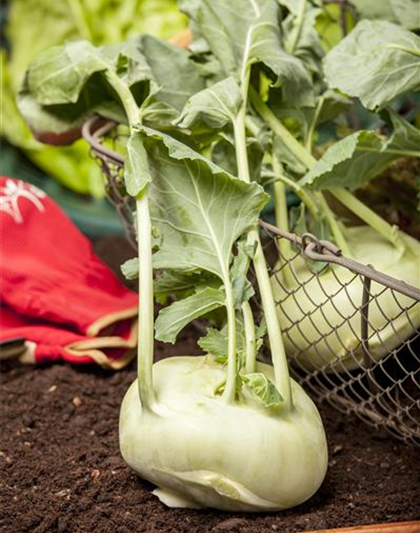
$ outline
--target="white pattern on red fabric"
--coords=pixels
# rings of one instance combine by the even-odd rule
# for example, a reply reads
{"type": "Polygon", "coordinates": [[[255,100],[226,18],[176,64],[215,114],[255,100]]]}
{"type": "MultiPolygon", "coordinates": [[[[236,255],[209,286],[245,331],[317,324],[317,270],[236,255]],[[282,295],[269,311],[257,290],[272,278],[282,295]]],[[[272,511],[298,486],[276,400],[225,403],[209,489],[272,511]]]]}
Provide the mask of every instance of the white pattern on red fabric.
{"type": "Polygon", "coordinates": [[[4,187],[0,187],[0,212],[4,212],[12,216],[15,222],[19,224],[23,222],[23,218],[19,206],[19,199],[25,198],[31,202],[40,212],[44,212],[45,208],[40,199],[47,197],[45,193],[34,185],[24,182],[20,180],[6,179],[4,187]]]}

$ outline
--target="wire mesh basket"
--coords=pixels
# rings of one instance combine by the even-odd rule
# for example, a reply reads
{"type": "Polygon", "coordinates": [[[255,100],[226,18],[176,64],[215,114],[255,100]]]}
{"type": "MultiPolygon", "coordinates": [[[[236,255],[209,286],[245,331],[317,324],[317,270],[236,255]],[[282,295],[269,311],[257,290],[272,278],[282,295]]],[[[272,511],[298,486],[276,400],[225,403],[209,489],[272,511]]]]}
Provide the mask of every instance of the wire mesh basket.
{"type": "MultiPolygon", "coordinates": [[[[420,290],[349,258],[342,256],[340,251],[332,242],[320,240],[310,233],[298,236],[261,221],[260,225],[271,270],[272,281],[286,348],[293,376],[317,401],[325,401],[343,413],[354,413],[371,426],[385,429],[391,434],[408,443],[420,444],[420,290]],[[304,266],[308,260],[324,268],[310,269],[304,266]],[[287,248],[294,252],[285,256],[283,244],[286,240],[292,245],[287,248]]],[[[94,117],[85,123],[82,133],[104,173],[108,197],[115,206],[124,225],[129,243],[136,249],[132,199],[125,194],[123,182],[123,157],[102,141],[115,135],[115,123],[94,117]]]]}

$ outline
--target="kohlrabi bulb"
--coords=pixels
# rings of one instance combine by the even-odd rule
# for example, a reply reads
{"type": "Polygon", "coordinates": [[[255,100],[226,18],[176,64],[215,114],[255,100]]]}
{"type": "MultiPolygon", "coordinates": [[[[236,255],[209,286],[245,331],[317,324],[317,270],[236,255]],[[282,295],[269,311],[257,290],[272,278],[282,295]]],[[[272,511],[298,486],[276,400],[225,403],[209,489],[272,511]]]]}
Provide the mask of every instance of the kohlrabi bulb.
{"type": "MultiPolygon", "coordinates": [[[[231,511],[270,511],[286,509],[302,503],[315,493],[324,479],[328,461],[326,438],[318,411],[311,399],[297,383],[292,381],[293,406],[289,412],[271,411],[244,397],[234,404],[226,404],[215,392],[225,378],[225,370],[208,356],[186,356],[166,359],[154,364],[153,376],[157,406],[156,412],[144,411],[140,403],[137,381],[132,384],[123,401],[120,418],[120,444],[122,455],[129,466],[141,476],[158,486],[154,492],[162,502],[172,507],[209,507],[231,511]]],[[[272,366],[257,363],[257,370],[274,382],[272,366]]]]}
{"type": "MultiPolygon", "coordinates": [[[[340,266],[331,266],[316,278],[300,256],[293,261],[293,274],[287,278],[287,292],[274,276],[272,283],[275,297],[279,301],[278,312],[287,355],[309,371],[321,368],[342,371],[357,368],[363,360],[364,355],[360,340],[361,332],[361,317],[360,308],[362,304],[363,284],[361,277],[340,266]],[[289,286],[289,279],[295,279],[299,279],[289,286]]],[[[370,302],[368,311],[369,327],[369,352],[377,361],[412,335],[420,325],[420,304],[416,304],[412,299],[390,290],[384,290],[384,286],[372,281],[370,292],[375,298],[370,302]]],[[[399,250],[370,227],[363,226],[346,229],[346,237],[354,259],[364,264],[369,264],[379,271],[416,287],[420,288],[420,242],[399,231],[405,246],[404,252],[399,250]]]]}

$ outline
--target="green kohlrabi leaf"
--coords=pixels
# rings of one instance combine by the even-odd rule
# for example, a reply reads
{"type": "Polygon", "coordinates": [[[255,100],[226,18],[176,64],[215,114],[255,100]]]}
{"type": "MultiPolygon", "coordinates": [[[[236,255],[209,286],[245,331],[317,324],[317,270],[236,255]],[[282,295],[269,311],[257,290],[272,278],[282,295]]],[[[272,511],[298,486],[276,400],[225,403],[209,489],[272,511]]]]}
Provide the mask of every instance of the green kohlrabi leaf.
{"type": "Polygon", "coordinates": [[[351,0],[351,4],[355,6],[359,14],[362,18],[366,19],[377,20],[375,19],[385,20],[396,23],[397,21],[392,8],[391,4],[391,0],[382,0],[379,2],[368,0],[351,0]]]}
{"type": "Polygon", "coordinates": [[[129,195],[134,197],[137,196],[152,179],[149,172],[147,155],[143,145],[142,139],[140,134],[135,133],[129,137],[126,147],[126,154],[124,168],[124,179],[126,188],[129,195]]]}
{"type": "Polygon", "coordinates": [[[33,62],[28,70],[24,86],[36,99],[38,103],[45,105],[53,105],[77,102],[85,85],[94,73],[105,71],[109,66],[98,50],[87,41],[71,41],[61,46],[54,47],[44,52],[33,62]]]}
{"type": "Polygon", "coordinates": [[[309,186],[318,190],[331,187],[346,187],[350,189],[354,189],[362,185],[383,171],[398,155],[382,152],[384,148],[384,142],[375,132],[362,130],[352,134],[332,145],[317,162],[314,167],[298,182],[302,186],[309,186]]]}
{"type": "Polygon", "coordinates": [[[289,14],[282,23],[282,31],[284,36],[285,48],[287,50],[298,58],[302,60],[305,65],[313,72],[319,72],[321,60],[325,53],[318,33],[316,29],[316,22],[318,17],[321,13],[321,10],[308,5],[306,9],[302,21],[293,14],[289,14]]]}
{"type": "Polygon", "coordinates": [[[152,79],[152,71],[141,51],[139,39],[131,40],[115,45],[108,45],[101,48],[102,53],[107,60],[111,63],[118,76],[129,86],[131,86],[142,81],[152,79]]]}
{"type": "Polygon", "coordinates": [[[273,152],[278,160],[288,168],[292,172],[298,174],[303,174],[306,170],[305,166],[292,150],[284,143],[280,137],[276,136],[273,140],[273,152]]]}
{"type": "Polygon", "coordinates": [[[420,7],[419,0],[390,0],[391,6],[394,14],[399,24],[408,29],[413,30],[417,30],[420,26],[420,7]]]}
{"type": "Polygon", "coordinates": [[[155,296],[160,303],[165,303],[169,295],[175,295],[179,297],[184,297],[202,288],[211,287],[218,289],[220,286],[220,280],[214,276],[199,270],[191,272],[175,271],[166,270],[158,275],[154,281],[154,290],[155,296]]]}
{"type": "MultiPolygon", "coordinates": [[[[200,153],[194,150],[189,146],[165,133],[148,127],[139,125],[138,129],[150,138],[163,142],[168,151],[169,155],[176,160],[181,160],[199,161],[208,166],[213,173],[216,174],[223,172],[222,168],[215,164],[200,153]]],[[[234,178],[233,174],[229,177],[234,178]]]]}
{"type": "MultiPolygon", "coordinates": [[[[136,56],[135,43],[128,43],[124,45],[96,48],[86,41],[71,41],[62,46],[52,48],[43,53],[29,66],[19,98],[19,107],[25,119],[42,140],[41,135],[45,132],[61,133],[72,130],[83,123],[86,117],[98,112],[110,118],[117,118],[121,116],[121,107],[114,94],[107,84],[104,74],[114,76],[129,89],[131,82],[136,84],[147,77],[147,66],[141,53],[136,56]],[[126,51],[128,56],[123,56],[126,51]]],[[[68,142],[64,137],[63,143],[68,142]]],[[[47,137],[46,142],[50,142],[47,137]]]]}
{"type": "Polygon", "coordinates": [[[184,128],[188,128],[198,121],[202,121],[209,126],[213,128],[223,128],[226,124],[233,123],[238,112],[242,104],[242,98],[240,88],[233,77],[229,77],[211,86],[192,96],[186,104],[177,122],[178,126],[184,128]]]}
{"type": "Polygon", "coordinates": [[[418,0],[382,0],[378,2],[370,0],[351,0],[351,2],[357,9],[359,13],[363,18],[372,19],[377,19],[386,20],[400,25],[407,29],[415,30],[420,27],[420,8],[418,0]]]}
{"type": "MultiPolygon", "coordinates": [[[[229,134],[220,134],[218,139],[212,144],[211,151],[211,157],[214,162],[232,175],[237,176],[238,172],[236,154],[233,136],[229,134]]],[[[260,172],[264,151],[261,145],[257,140],[250,137],[246,137],[250,176],[252,180],[258,181],[260,177],[260,172]]]]}
{"type": "Polygon", "coordinates": [[[312,104],[312,88],[310,76],[300,60],[286,52],[281,46],[281,39],[279,21],[279,6],[276,0],[235,0],[228,2],[221,0],[202,0],[196,13],[195,21],[201,33],[209,44],[211,50],[220,62],[226,74],[242,78],[249,65],[260,61],[267,66],[277,77],[276,83],[283,88],[284,97],[288,102],[303,104],[312,104]]]}
{"type": "Polygon", "coordinates": [[[385,145],[385,149],[396,153],[400,152],[403,155],[408,155],[420,157],[420,130],[418,129],[403,118],[398,114],[390,109],[388,109],[381,115],[393,126],[393,133],[385,145]]]}
{"type": "Polygon", "coordinates": [[[146,35],[141,37],[141,48],[151,69],[155,83],[160,87],[160,91],[156,95],[157,100],[167,103],[180,112],[188,99],[194,94],[205,88],[205,79],[201,74],[198,65],[191,60],[189,52],[185,50],[159,39],[146,35]]]}
{"type": "Polygon", "coordinates": [[[252,373],[241,376],[243,385],[251,395],[253,399],[267,408],[275,408],[280,406],[283,400],[282,397],[273,383],[263,374],[258,372],[256,373],[252,373]]]}
{"type": "MultiPolygon", "coordinates": [[[[318,116],[317,124],[320,124],[330,120],[334,120],[342,114],[349,111],[352,106],[352,100],[340,94],[337,91],[329,90],[322,94],[323,103],[318,116]]],[[[313,109],[305,109],[305,111],[310,117],[312,119],[315,112],[313,109]]]]}
{"type": "Polygon", "coordinates": [[[167,103],[158,99],[158,95],[162,88],[157,86],[156,82],[152,81],[150,83],[148,96],[144,99],[140,106],[141,121],[152,128],[154,124],[160,128],[165,127],[170,127],[179,114],[179,113],[174,107],[167,103]]]}
{"type": "Polygon", "coordinates": [[[148,154],[150,172],[153,178],[149,188],[152,221],[159,231],[161,239],[160,246],[153,259],[155,268],[190,271],[200,269],[210,272],[229,284],[228,277],[233,245],[243,233],[255,225],[261,210],[267,200],[267,196],[258,184],[249,184],[232,177],[221,169],[178,141],[143,127],[145,148],[148,154]]]}
{"type": "Polygon", "coordinates": [[[374,21],[362,20],[352,32],[327,54],[324,63],[326,79],[331,88],[335,88],[351,96],[358,97],[367,109],[382,108],[397,96],[407,91],[420,87],[420,67],[419,62],[420,38],[413,33],[387,21],[374,21]]]}
{"type": "Polygon", "coordinates": [[[188,324],[192,321],[212,311],[225,305],[225,295],[219,290],[211,287],[207,287],[186,298],[178,301],[163,309],[159,314],[155,324],[156,339],[165,342],[174,343],[180,331],[188,324]]]}

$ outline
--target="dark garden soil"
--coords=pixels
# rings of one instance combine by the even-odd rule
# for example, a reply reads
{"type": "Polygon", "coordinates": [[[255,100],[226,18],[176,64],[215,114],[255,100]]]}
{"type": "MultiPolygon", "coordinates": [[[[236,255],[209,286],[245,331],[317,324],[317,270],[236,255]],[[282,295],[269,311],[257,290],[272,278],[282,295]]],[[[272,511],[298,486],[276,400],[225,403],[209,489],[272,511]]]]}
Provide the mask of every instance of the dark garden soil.
{"type": "MultiPolygon", "coordinates": [[[[131,472],[120,457],[118,446],[118,414],[122,397],[135,376],[134,364],[117,374],[91,368],[77,368],[61,365],[36,369],[4,364],[2,369],[1,406],[0,484],[1,494],[0,533],[48,532],[71,533],[126,533],[237,532],[250,533],[273,532],[288,533],[329,527],[420,519],[420,451],[402,444],[383,433],[374,431],[357,419],[345,417],[326,406],[320,408],[329,440],[330,452],[330,466],[325,482],[319,491],[309,502],[287,512],[256,515],[235,514],[212,511],[176,510],[165,508],[151,493],[152,486],[131,472]]],[[[113,239],[101,239],[96,244],[96,250],[114,269],[130,254],[124,243],[113,239]]],[[[195,351],[192,331],[187,332],[175,348],[158,346],[158,355],[189,354],[195,351]]]]}

